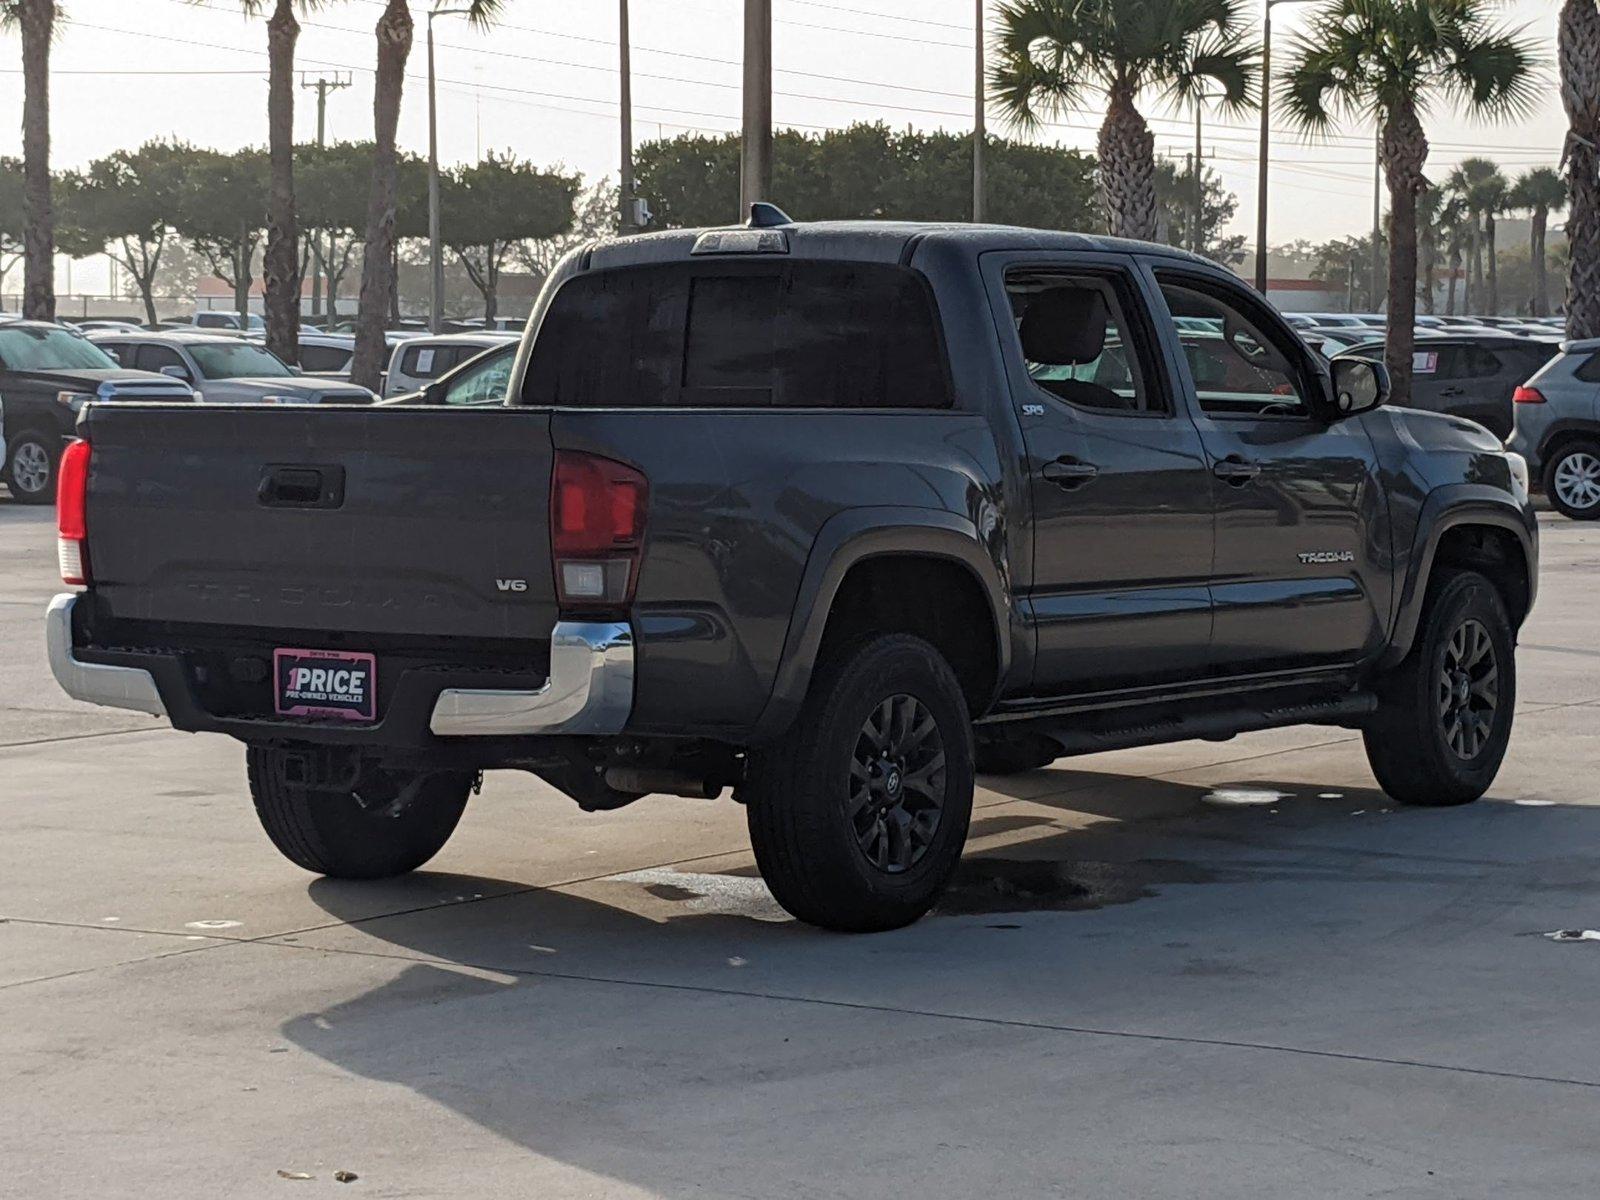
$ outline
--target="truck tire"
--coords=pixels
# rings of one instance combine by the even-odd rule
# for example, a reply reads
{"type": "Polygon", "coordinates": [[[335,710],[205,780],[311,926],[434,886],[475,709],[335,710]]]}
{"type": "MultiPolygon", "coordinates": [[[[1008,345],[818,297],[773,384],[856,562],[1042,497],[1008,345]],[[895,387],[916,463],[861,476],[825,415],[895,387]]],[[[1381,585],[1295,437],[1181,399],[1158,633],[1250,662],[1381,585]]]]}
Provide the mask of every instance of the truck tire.
{"type": "Polygon", "coordinates": [[[1547,461],[1543,482],[1546,495],[1553,507],[1568,518],[1576,520],[1592,520],[1600,517],[1600,443],[1586,440],[1566,443],[1547,461]]]}
{"type": "Polygon", "coordinates": [[[1514,646],[1511,626],[1502,598],[1488,579],[1474,571],[1439,571],[1431,582],[1417,639],[1406,659],[1379,686],[1379,708],[1362,732],[1369,762],[1382,789],[1401,804],[1429,806],[1459,805],[1479,799],[1493,782],[1508,746],[1516,697],[1514,646]]]}
{"type": "MultiPolygon", "coordinates": [[[[285,783],[278,765],[282,750],[252,746],[247,752],[247,772],[254,805],[262,827],[278,850],[289,860],[308,871],[338,879],[378,879],[404,874],[422,866],[444,846],[458,824],[473,785],[473,775],[460,772],[437,773],[425,780],[417,797],[392,816],[383,811],[385,795],[364,804],[357,790],[317,790],[285,783]]],[[[385,781],[390,792],[407,781],[392,777],[385,781]]]]}
{"type": "Polygon", "coordinates": [[[826,929],[845,932],[882,931],[907,925],[926,913],[946,886],[960,859],[970,819],[974,787],[970,717],[959,682],[945,659],[925,640],[902,634],[879,634],[829,652],[819,664],[800,717],[779,742],[751,754],[747,778],[741,789],[757,864],[774,897],[795,918],[826,929]]]}
{"type": "Polygon", "coordinates": [[[2,478],[18,503],[40,505],[52,503],[55,497],[56,472],[60,454],[59,440],[32,430],[23,430],[8,441],[2,478]]]}
{"type": "Polygon", "coordinates": [[[1038,734],[1024,734],[1004,737],[978,735],[975,740],[975,767],[979,774],[1001,776],[1014,775],[1047,767],[1062,756],[1061,747],[1053,740],[1038,734]]]}

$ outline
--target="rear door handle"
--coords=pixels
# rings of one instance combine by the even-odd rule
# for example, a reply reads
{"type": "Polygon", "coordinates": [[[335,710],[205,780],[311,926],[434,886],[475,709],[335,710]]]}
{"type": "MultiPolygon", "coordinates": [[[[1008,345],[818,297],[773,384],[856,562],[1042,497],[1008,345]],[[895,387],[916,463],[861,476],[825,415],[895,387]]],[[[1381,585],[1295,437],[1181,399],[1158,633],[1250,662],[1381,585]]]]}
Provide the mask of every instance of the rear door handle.
{"type": "Polygon", "coordinates": [[[1065,490],[1074,490],[1088,483],[1098,475],[1098,469],[1095,465],[1079,461],[1069,457],[1065,457],[1045,464],[1041,470],[1041,476],[1065,490]]]}
{"type": "Polygon", "coordinates": [[[1230,455],[1214,464],[1213,475],[1235,487],[1241,486],[1256,479],[1262,472],[1259,464],[1247,461],[1237,455],[1230,455]]]}
{"type": "Polygon", "coordinates": [[[1444,397],[1458,397],[1466,394],[1466,390],[1463,387],[1455,386],[1443,389],[1439,394],[1444,397]]]}

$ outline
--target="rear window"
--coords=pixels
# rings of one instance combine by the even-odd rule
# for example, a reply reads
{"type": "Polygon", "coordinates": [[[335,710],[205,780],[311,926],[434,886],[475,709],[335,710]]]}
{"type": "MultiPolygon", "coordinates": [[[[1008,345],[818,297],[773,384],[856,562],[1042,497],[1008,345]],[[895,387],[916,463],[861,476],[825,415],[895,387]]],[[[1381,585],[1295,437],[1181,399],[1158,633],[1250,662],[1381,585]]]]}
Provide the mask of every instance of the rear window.
{"type": "Polygon", "coordinates": [[[340,347],[313,344],[300,346],[300,365],[303,370],[310,372],[335,372],[344,370],[349,364],[353,353],[340,347]]]}
{"type": "Polygon", "coordinates": [[[522,403],[571,407],[752,407],[947,408],[952,403],[933,298],[921,274],[889,264],[812,262],[738,263],[719,261],[619,269],[580,275],[561,287],[539,329],[522,394],[522,403]]]}
{"type": "Polygon", "coordinates": [[[1576,369],[1575,376],[1584,382],[1595,383],[1600,383],[1600,353],[1595,353],[1576,369]]]}

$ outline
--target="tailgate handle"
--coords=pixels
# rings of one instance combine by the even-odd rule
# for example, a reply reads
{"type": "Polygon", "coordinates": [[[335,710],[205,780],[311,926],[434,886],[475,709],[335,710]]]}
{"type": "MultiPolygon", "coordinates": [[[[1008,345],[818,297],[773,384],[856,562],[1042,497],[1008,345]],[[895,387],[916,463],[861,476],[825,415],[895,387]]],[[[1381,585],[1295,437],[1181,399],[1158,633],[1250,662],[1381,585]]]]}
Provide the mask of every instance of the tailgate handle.
{"type": "Polygon", "coordinates": [[[344,498],[344,467],[335,465],[269,465],[263,468],[258,494],[259,502],[266,506],[297,508],[339,508],[344,498]]]}

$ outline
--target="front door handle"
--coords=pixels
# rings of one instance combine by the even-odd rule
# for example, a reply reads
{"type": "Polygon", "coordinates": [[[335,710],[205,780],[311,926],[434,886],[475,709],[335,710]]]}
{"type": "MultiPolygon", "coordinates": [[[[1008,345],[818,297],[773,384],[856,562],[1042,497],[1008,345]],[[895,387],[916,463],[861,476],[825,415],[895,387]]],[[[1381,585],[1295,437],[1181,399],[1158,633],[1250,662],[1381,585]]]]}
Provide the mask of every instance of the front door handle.
{"type": "Polygon", "coordinates": [[[1454,386],[1443,389],[1439,394],[1443,397],[1458,397],[1466,394],[1465,388],[1458,386],[1454,386]]]}
{"type": "Polygon", "coordinates": [[[1256,479],[1262,472],[1259,464],[1247,461],[1237,455],[1230,455],[1214,464],[1213,473],[1217,478],[1235,487],[1240,487],[1256,479]]]}
{"type": "Polygon", "coordinates": [[[1098,473],[1098,468],[1094,465],[1065,456],[1059,459],[1045,464],[1041,470],[1041,476],[1065,490],[1074,490],[1090,482],[1098,473]]]}

